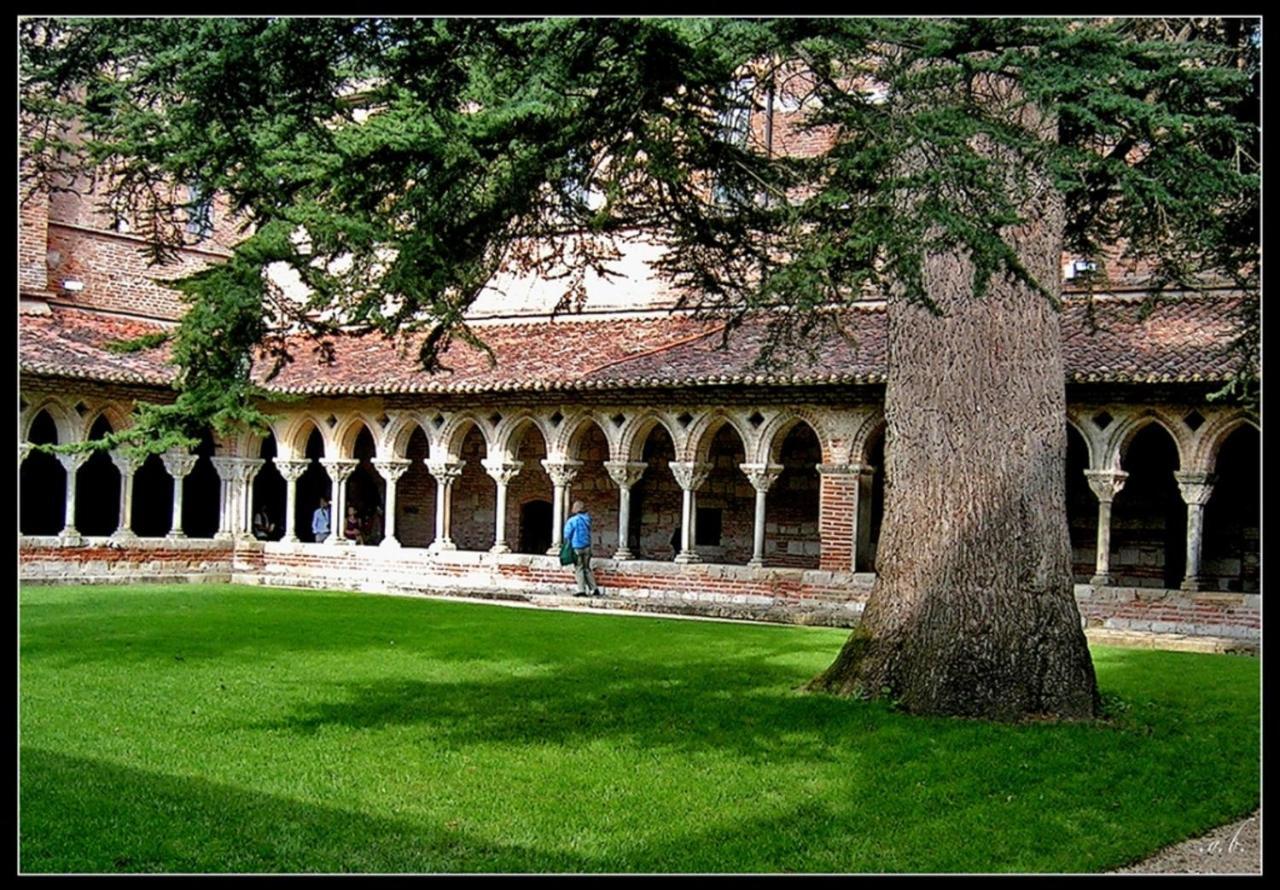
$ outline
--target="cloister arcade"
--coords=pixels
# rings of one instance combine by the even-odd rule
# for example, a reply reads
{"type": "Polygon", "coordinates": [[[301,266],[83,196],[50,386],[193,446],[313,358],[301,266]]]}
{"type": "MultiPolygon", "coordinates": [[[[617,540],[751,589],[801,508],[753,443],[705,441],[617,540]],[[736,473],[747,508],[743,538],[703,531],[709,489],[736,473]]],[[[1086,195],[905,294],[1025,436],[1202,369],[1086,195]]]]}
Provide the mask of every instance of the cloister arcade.
{"type": "MultiPolygon", "coordinates": [[[[884,422],[877,405],[772,404],[766,399],[746,406],[520,405],[406,407],[377,400],[329,400],[281,407],[270,433],[223,439],[207,434],[191,453],[169,453],[139,461],[122,453],[48,453],[36,447],[81,442],[128,424],[128,401],[95,400],[51,392],[23,397],[20,460],[20,533],[70,547],[101,537],[120,547],[140,538],[210,538],[250,545],[253,513],[264,509],[278,526],[273,538],[289,546],[345,547],[342,518],[350,505],[363,517],[381,512],[380,548],[535,554],[556,552],[569,503],[581,498],[593,516],[596,554],[610,559],[873,572],[884,493],[884,422]],[[322,494],[333,501],[329,537],[312,541],[310,518],[322,494]]],[[[1256,417],[1239,409],[1106,403],[1073,403],[1068,415],[1067,502],[1076,581],[1095,585],[1258,591],[1260,432],[1256,417]]]]}

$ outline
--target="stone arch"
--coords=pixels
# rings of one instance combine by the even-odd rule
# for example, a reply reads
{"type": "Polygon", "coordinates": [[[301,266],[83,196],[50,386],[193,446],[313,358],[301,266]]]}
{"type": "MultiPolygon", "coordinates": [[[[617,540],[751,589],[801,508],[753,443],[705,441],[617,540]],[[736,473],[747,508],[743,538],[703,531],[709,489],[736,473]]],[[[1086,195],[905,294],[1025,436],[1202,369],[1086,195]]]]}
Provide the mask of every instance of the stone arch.
{"type": "Polygon", "coordinates": [[[1111,469],[1122,469],[1125,456],[1135,436],[1148,426],[1154,424],[1160,426],[1170,437],[1178,457],[1179,469],[1187,466],[1185,441],[1178,433],[1178,423],[1163,412],[1153,409],[1147,409],[1131,417],[1122,420],[1107,441],[1103,455],[1104,463],[1101,467],[1111,469]]]}
{"type": "Polygon", "coordinates": [[[654,413],[640,418],[627,432],[632,438],[623,440],[629,461],[647,463],[648,467],[631,489],[631,511],[626,545],[638,559],[671,560],[679,550],[678,531],[681,522],[682,492],[669,466],[670,461],[678,460],[676,441],[666,423],[654,413]]]}
{"type": "MultiPolygon", "coordinates": [[[[66,471],[55,456],[39,451],[32,451],[22,462],[19,473],[19,531],[27,535],[57,535],[65,526],[66,471]]],[[[22,441],[48,445],[66,444],[68,440],[51,412],[40,406],[25,421],[22,441]]]]}
{"type": "Polygon", "coordinates": [[[87,413],[81,426],[80,435],[72,441],[85,441],[97,438],[92,431],[99,421],[105,419],[112,432],[121,432],[132,426],[132,419],[127,409],[114,403],[106,403],[87,413]]]}
{"type": "Polygon", "coordinates": [[[763,462],[779,463],[782,445],[785,439],[798,424],[804,423],[817,438],[821,452],[821,462],[829,461],[831,457],[830,438],[820,417],[807,409],[781,411],[761,432],[760,441],[763,454],[763,462]]]}
{"type": "Polygon", "coordinates": [[[484,440],[486,455],[493,453],[495,449],[490,433],[490,428],[478,415],[471,411],[465,411],[449,417],[440,429],[437,438],[431,442],[432,454],[436,452],[436,443],[440,444],[441,458],[456,460],[460,458],[462,444],[473,425],[480,433],[484,440]]]}
{"type": "Polygon", "coordinates": [[[631,418],[623,427],[619,434],[617,454],[626,456],[627,461],[641,461],[646,441],[654,428],[660,425],[669,437],[678,456],[680,439],[667,419],[655,412],[646,412],[631,418]]]}
{"type": "Polygon", "coordinates": [[[424,423],[420,416],[406,413],[395,417],[386,431],[383,441],[384,445],[383,452],[394,458],[398,459],[406,457],[408,447],[415,431],[419,431],[426,437],[429,448],[431,443],[431,437],[428,424],[424,423]]]}
{"type": "Polygon", "coordinates": [[[58,444],[67,444],[82,440],[82,432],[80,419],[73,410],[67,408],[56,398],[49,397],[36,402],[24,412],[20,441],[30,441],[31,429],[37,417],[42,413],[46,414],[55,427],[58,444]]]}
{"type": "Polygon", "coordinates": [[[165,467],[160,455],[150,454],[138,467],[134,475],[132,491],[131,530],[141,538],[162,538],[171,530],[174,480],[165,467]]]}
{"type": "Polygon", "coordinates": [[[490,457],[506,460],[515,460],[521,443],[531,428],[538,431],[549,455],[554,434],[546,420],[529,411],[520,411],[503,418],[494,429],[490,442],[490,457]]]}
{"type": "Polygon", "coordinates": [[[1255,416],[1243,410],[1236,410],[1220,416],[1211,421],[1202,429],[1188,469],[1193,468],[1202,469],[1208,472],[1215,472],[1218,456],[1222,446],[1233,433],[1242,426],[1250,426],[1260,432],[1260,424],[1255,416]]]}
{"type": "Polygon", "coordinates": [[[725,425],[731,426],[743,446],[745,464],[757,449],[756,444],[757,432],[744,422],[742,418],[722,408],[717,408],[701,414],[691,425],[687,433],[688,437],[689,459],[695,461],[707,461],[713,439],[725,425]]]}
{"type": "Polygon", "coordinates": [[[1208,467],[1214,472],[1211,496],[1203,508],[1203,539],[1198,575],[1201,585],[1206,589],[1255,593],[1260,589],[1261,509],[1261,431],[1249,418],[1236,416],[1236,422],[1224,423],[1216,444],[1215,462],[1208,467]]]}
{"type": "Polygon", "coordinates": [[[324,458],[335,454],[336,449],[325,432],[325,426],[322,420],[308,411],[292,417],[278,432],[276,442],[282,459],[301,459],[305,457],[313,431],[319,434],[324,458]]]}
{"type": "Polygon", "coordinates": [[[484,424],[469,416],[468,421],[455,427],[448,438],[450,458],[462,461],[461,471],[452,488],[450,535],[460,550],[486,551],[495,544],[497,487],[495,481],[486,471],[482,462],[495,453],[484,424]]]}
{"type": "Polygon", "coordinates": [[[1182,579],[1186,562],[1187,512],[1175,475],[1182,464],[1182,456],[1166,425],[1148,415],[1147,422],[1134,424],[1128,435],[1115,437],[1123,446],[1120,468],[1129,475],[1112,502],[1111,542],[1110,546],[1112,574],[1119,586],[1155,587],[1178,587],[1182,579]]]}
{"type": "Polygon", "coordinates": [[[274,459],[279,456],[278,440],[272,432],[261,438],[255,450],[245,452],[248,456],[263,460],[263,464],[255,475],[252,482],[252,494],[251,517],[256,517],[262,511],[271,525],[263,530],[251,521],[250,531],[260,540],[279,540],[283,537],[287,504],[287,483],[277,467],[274,459]]]}
{"type": "Polygon", "coordinates": [[[554,488],[552,480],[541,462],[552,453],[552,445],[544,426],[528,416],[512,424],[506,439],[503,459],[522,462],[522,469],[508,482],[506,514],[502,519],[506,546],[516,552],[531,554],[546,553],[552,542],[552,530],[551,510],[554,488]],[[544,513],[546,521],[541,523],[544,513]]]}
{"type": "MultiPolygon", "coordinates": [[[[887,425],[887,421],[882,410],[876,409],[867,414],[857,427],[850,441],[850,445],[846,457],[846,462],[852,464],[871,465],[870,449],[874,447],[878,438],[882,439],[887,425]]],[[[876,465],[875,469],[878,473],[883,472],[883,467],[876,465]]]]}
{"type": "Polygon", "coordinates": [[[196,464],[183,481],[182,525],[184,534],[191,538],[213,538],[219,529],[221,481],[211,462],[217,448],[211,430],[203,429],[197,444],[191,451],[197,458],[196,464]]]}
{"type": "Polygon", "coordinates": [[[333,453],[333,446],[323,432],[323,426],[309,416],[291,427],[292,445],[292,459],[302,459],[311,461],[296,483],[296,489],[294,522],[296,531],[301,541],[316,541],[312,531],[313,516],[322,497],[330,501],[330,522],[337,518],[332,515],[333,483],[320,460],[333,453]]]}
{"type": "Polygon", "coordinates": [[[739,426],[725,418],[724,422],[705,425],[703,441],[698,443],[694,458],[710,467],[706,477],[697,494],[693,546],[700,559],[709,563],[745,565],[752,559],[754,548],[755,490],[741,467],[751,452],[749,442],[742,435],[739,426]]]}
{"type": "Polygon", "coordinates": [[[341,439],[344,458],[358,460],[358,464],[344,482],[345,490],[344,504],[347,514],[353,512],[361,527],[359,542],[369,544],[377,530],[385,527],[384,511],[386,494],[386,482],[371,462],[378,457],[378,440],[374,433],[375,427],[359,422],[353,422],[347,426],[341,439]]]}
{"type": "Polygon", "coordinates": [[[1097,466],[1095,461],[1100,453],[1101,446],[1095,442],[1089,431],[1089,425],[1082,423],[1078,417],[1068,414],[1066,421],[1068,432],[1073,431],[1078,434],[1084,446],[1088,461],[1088,467],[1093,468],[1097,466]]]}
{"type": "Polygon", "coordinates": [[[784,468],[766,495],[767,530],[764,557],[765,565],[786,566],[800,568],[818,568],[821,559],[820,504],[821,480],[817,468],[830,452],[819,429],[815,429],[809,419],[798,413],[793,413],[774,430],[768,445],[769,462],[784,468]],[[806,439],[812,437],[813,450],[806,453],[806,439]]]}
{"type": "Polygon", "coordinates": [[[616,442],[610,435],[609,424],[601,417],[592,412],[580,412],[564,420],[557,431],[555,438],[548,440],[548,447],[554,449],[554,453],[560,454],[572,459],[578,459],[583,441],[589,434],[593,426],[599,430],[609,448],[609,459],[613,459],[617,451],[616,442]]]}
{"type": "MultiPolygon", "coordinates": [[[[117,529],[119,520],[119,503],[122,479],[120,474],[106,451],[98,450],[93,452],[77,472],[75,499],[75,527],[82,534],[91,536],[110,535],[117,529]]],[[[87,427],[86,439],[96,439],[118,429],[111,423],[109,414],[105,409],[93,415],[91,423],[87,427]]]]}
{"type": "MultiPolygon", "coordinates": [[[[380,448],[379,436],[374,432],[379,428],[374,420],[361,411],[357,411],[350,414],[342,419],[335,427],[332,438],[337,447],[337,458],[348,459],[354,456],[355,444],[360,435],[362,430],[368,433],[374,444],[375,452],[380,448]]],[[[377,456],[382,456],[379,450],[377,456]]]]}
{"type": "Polygon", "coordinates": [[[392,447],[394,456],[409,461],[409,467],[397,484],[395,529],[398,540],[404,547],[428,547],[436,537],[435,519],[438,484],[427,468],[426,463],[436,452],[427,426],[411,420],[396,431],[392,447]]]}

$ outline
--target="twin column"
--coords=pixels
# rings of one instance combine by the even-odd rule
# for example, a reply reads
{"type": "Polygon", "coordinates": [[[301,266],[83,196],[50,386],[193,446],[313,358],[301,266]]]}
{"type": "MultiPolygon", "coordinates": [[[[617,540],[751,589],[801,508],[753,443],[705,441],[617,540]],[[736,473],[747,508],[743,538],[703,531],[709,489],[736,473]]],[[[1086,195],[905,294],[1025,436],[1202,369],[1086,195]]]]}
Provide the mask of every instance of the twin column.
{"type": "MultiPolygon", "coordinates": [[[[1187,506],[1186,563],[1181,589],[1192,591],[1203,589],[1206,583],[1200,573],[1203,538],[1203,514],[1205,505],[1211,496],[1216,476],[1203,471],[1178,471],[1174,473],[1183,500],[1187,506]]],[[[1119,470],[1086,470],[1085,474],[1091,489],[1099,502],[1096,561],[1095,573],[1089,582],[1096,586],[1113,584],[1113,579],[1110,572],[1110,541],[1112,506],[1115,497],[1123,488],[1129,474],[1119,470]]]]}

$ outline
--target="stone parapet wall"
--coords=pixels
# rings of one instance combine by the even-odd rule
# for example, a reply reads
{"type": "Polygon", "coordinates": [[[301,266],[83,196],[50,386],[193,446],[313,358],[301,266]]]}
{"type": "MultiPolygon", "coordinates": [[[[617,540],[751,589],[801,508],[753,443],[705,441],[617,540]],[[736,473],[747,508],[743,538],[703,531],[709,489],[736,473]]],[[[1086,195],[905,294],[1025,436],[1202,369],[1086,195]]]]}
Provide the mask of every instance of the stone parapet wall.
{"type": "Polygon", "coordinates": [[[1245,593],[1198,592],[1140,587],[1098,587],[1079,583],[1075,588],[1075,596],[1086,626],[1119,630],[1181,635],[1226,637],[1241,639],[1260,639],[1261,595],[1245,593]]]}
{"type": "MultiPolygon", "coordinates": [[[[451,595],[539,603],[570,597],[575,588],[572,572],[553,556],[460,551],[430,552],[426,549],[252,542],[233,546],[223,541],[143,539],[122,548],[104,538],[87,538],[78,546],[66,545],[55,537],[22,537],[19,552],[20,583],[111,583],[228,581],[286,587],[327,588],[379,593],[451,595]]],[[[636,611],[848,627],[857,623],[874,583],[874,574],[822,570],[604,559],[593,560],[597,581],[606,590],[608,607],[636,611]]],[[[1260,640],[1261,595],[1077,584],[1074,592],[1086,627],[1128,632],[1260,640]]]]}
{"type": "Polygon", "coordinates": [[[229,542],[200,539],[171,540],[161,539],[141,539],[124,547],[101,537],[85,537],[79,545],[66,545],[57,537],[26,537],[21,538],[19,550],[19,579],[21,583],[75,584],[161,582],[211,582],[232,580],[233,550],[229,542]]]}
{"type": "MultiPolygon", "coordinates": [[[[372,592],[450,594],[496,599],[536,601],[540,597],[569,597],[575,588],[572,572],[553,556],[456,551],[430,554],[425,551],[332,545],[298,545],[267,543],[237,554],[234,581],[245,583],[358,590],[372,592]]],[[[594,559],[593,569],[611,604],[642,611],[852,627],[859,616],[875,576],[825,571],[699,564],[683,565],[654,561],[594,559]]]]}

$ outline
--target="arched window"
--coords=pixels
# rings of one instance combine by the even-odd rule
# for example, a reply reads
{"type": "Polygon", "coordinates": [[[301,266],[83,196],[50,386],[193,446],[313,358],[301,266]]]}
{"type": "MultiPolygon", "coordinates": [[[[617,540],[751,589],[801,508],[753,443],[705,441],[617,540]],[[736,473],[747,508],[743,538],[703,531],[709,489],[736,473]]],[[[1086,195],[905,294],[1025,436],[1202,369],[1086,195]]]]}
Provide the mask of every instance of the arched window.
{"type": "Polygon", "coordinates": [[[782,441],[778,457],[784,469],[766,495],[766,537],[764,559],[766,565],[806,568],[816,568],[819,564],[821,550],[819,530],[820,481],[816,466],[821,460],[821,447],[816,434],[805,422],[799,422],[789,431],[782,441]]]}
{"type": "Polygon", "coordinates": [[[1200,574],[1212,589],[1249,592],[1259,592],[1260,552],[1260,435],[1256,428],[1246,424],[1234,430],[1221,445],[1215,464],[1216,481],[1204,514],[1204,528],[1200,574]]]}
{"type": "MultiPolygon", "coordinates": [[[[57,535],[64,527],[66,473],[60,461],[52,455],[32,450],[22,463],[19,481],[20,533],[30,535],[57,535]]],[[[59,445],[56,424],[46,411],[40,411],[32,421],[27,440],[33,444],[48,445],[59,445]]]]}
{"type": "Polygon", "coordinates": [[[1116,496],[1112,506],[1111,557],[1112,574],[1118,586],[1178,588],[1183,580],[1186,561],[1186,508],[1174,476],[1179,467],[1178,453],[1171,435],[1159,424],[1151,423],[1134,435],[1122,457],[1122,469],[1129,473],[1123,489],[1116,496]]]}
{"type": "MultiPolygon", "coordinates": [[[[75,525],[79,532],[86,536],[103,536],[112,534],[118,528],[120,513],[121,476],[107,451],[98,450],[79,468],[77,477],[75,525]]],[[[89,439],[98,439],[114,431],[105,417],[99,417],[90,430],[89,439]]]]}
{"type": "Polygon", "coordinates": [[[428,547],[436,536],[435,521],[437,485],[424,463],[430,456],[429,440],[421,428],[415,427],[406,445],[404,457],[410,461],[409,469],[399,478],[396,491],[396,537],[404,547],[428,547]]]}

